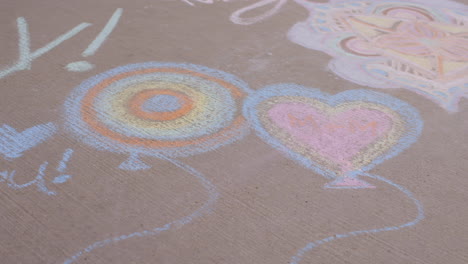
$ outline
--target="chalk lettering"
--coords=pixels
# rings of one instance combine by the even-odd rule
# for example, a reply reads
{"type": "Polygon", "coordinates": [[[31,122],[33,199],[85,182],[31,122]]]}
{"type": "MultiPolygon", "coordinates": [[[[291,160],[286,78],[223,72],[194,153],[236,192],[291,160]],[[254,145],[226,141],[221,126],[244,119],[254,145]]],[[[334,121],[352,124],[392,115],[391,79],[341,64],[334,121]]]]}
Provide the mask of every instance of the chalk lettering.
{"type": "MultiPolygon", "coordinates": [[[[38,191],[42,192],[50,196],[55,196],[57,192],[49,190],[46,184],[45,173],[49,163],[46,161],[39,166],[38,172],[35,178],[28,182],[21,184],[17,183],[15,179],[16,174],[16,170],[8,171],[0,171],[0,182],[6,182],[7,186],[13,189],[17,190],[26,188],[31,186],[36,185],[38,191]]],[[[64,153],[62,159],[59,163],[57,170],[60,173],[64,173],[67,167],[67,164],[69,161],[73,152],[73,149],[66,149],[64,153]]],[[[50,181],[54,184],[61,184],[66,182],[73,176],[65,174],[61,174],[50,181]]]]}
{"type": "Polygon", "coordinates": [[[18,59],[13,66],[7,67],[6,69],[0,70],[0,79],[5,77],[13,73],[18,71],[27,70],[31,69],[31,65],[33,61],[56,47],[66,40],[74,36],[80,32],[84,29],[91,25],[90,23],[82,23],[78,25],[69,31],[42,47],[31,53],[31,44],[29,31],[27,22],[25,18],[19,17],[17,20],[18,33],[19,37],[18,47],[19,51],[19,55],[18,59]]]}

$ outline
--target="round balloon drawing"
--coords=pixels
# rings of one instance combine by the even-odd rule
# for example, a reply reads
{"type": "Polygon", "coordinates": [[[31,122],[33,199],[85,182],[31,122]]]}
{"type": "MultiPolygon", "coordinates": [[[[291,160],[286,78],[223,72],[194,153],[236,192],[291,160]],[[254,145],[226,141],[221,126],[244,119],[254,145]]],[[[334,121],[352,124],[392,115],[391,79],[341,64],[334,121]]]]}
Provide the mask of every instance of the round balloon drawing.
{"type": "Polygon", "coordinates": [[[335,240],[359,235],[397,230],[415,225],[425,218],[423,207],[410,191],[386,178],[368,173],[373,167],[387,159],[395,156],[415,142],[422,131],[423,123],[417,110],[405,102],[388,95],[368,90],[350,90],[334,95],[325,94],[318,90],[294,84],[278,84],[266,87],[251,94],[245,101],[243,111],[259,137],[300,164],[331,180],[325,187],[337,189],[353,189],[374,188],[376,187],[358,177],[363,176],[386,183],[403,193],[416,206],[417,214],[415,218],[403,224],[371,229],[358,230],[335,235],[308,243],[291,258],[289,263],[298,264],[307,252],[323,244],[335,240]]]}
{"type": "Polygon", "coordinates": [[[74,90],[65,104],[65,128],[83,142],[98,149],[129,154],[129,158],[121,164],[120,168],[128,170],[146,169],[150,167],[139,159],[139,155],[159,157],[182,157],[213,150],[243,137],[248,132],[248,126],[239,109],[242,101],[249,89],[245,83],[230,74],[197,65],[188,64],[148,62],[123,66],[111,70],[86,80],[74,90]]]}
{"type": "Polygon", "coordinates": [[[440,2],[420,0],[400,1],[352,1],[332,0],[327,3],[315,3],[305,0],[295,0],[309,10],[310,14],[306,21],[298,23],[291,28],[288,34],[290,40],[307,48],[322,51],[334,57],[328,66],[334,73],[352,82],[378,88],[406,88],[428,98],[437,103],[449,112],[457,112],[459,99],[468,96],[468,7],[462,4],[449,1],[440,2]]]}
{"type": "Polygon", "coordinates": [[[406,103],[388,95],[367,90],[351,90],[332,96],[321,92],[317,89],[313,89],[293,84],[280,84],[269,86],[254,93],[245,102],[243,111],[258,135],[264,140],[302,165],[332,180],[326,187],[331,188],[371,188],[375,187],[357,177],[378,164],[396,155],[416,141],[421,132],[423,124],[417,110],[406,103]]]}
{"type": "Polygon", "coordinates": [[[188,165],[173,158],[188,156],[212,150],[240,139],[249,132],[249,127],[241,112],[242,99],[250,92],[248,85],[231,74],[201,66],[190,64],[148,62],[121,66],[86,80],[73,91],[65,103],[65,129],[79,140],[95,148],[129,155],[128,159],[120,164],[119,168],[125,170],[135,170],[150,169],[149,165],[140,160],[139,155],[152,156],[169,162],[195,177],[208,193],[208,198],[201,207],[189,215],[168,223],[163,226],[105,239],[91,244],[67,259],[64,264],[74,263],[80,258],[98,248],[132,238],[157,235],[165,231],[185,225],[209,211],[219,196],[215,186],[200,172],[188,165]]]}

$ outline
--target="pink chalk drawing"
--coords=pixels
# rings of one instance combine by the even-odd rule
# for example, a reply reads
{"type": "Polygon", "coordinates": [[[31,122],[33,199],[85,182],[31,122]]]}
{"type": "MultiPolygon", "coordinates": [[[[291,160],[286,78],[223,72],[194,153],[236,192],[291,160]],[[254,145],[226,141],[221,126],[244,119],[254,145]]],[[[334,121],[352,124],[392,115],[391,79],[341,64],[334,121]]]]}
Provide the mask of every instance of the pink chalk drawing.
{"type": "Polygon", "coordinates": [[[375,188],[370,184],[358,178],[363,175],[379,163],[398,154],[417,140],[422,130],[423,123],[416,109],[404,102],[387,95],[366,90],[353,90],[344,92],[334,96],[324,94],[318,90],[291,84],[277,84],[257,91],[246,100],[244,107],[244,114],[258,135],[268,143],[302,165],[331,180],[325,187],[329,188],[346,189],[375,188]]]}
{"type": "Polygon", "coordinates": [[[409,104],[388,95],[367,90],[350,90],[334,95],[325,94],[319,90],[294,84],[275,84],[256,91],[247,98],[244,104],[243,112],[258,136],[273,147],[303,166],[331,180],[325,187],[333,189],[365,189],[376,188],[372,184],[362,181],[362,177],[371,178],[394,187],[412,201],[417,211],[416,217],[406,223],[378,228],[358,230],[334,235],[308,243],[292,256],[289,263],[298,264],[309,251],[321,245],[336,240],[356,236],[397,230],[413,226],[424,219],[424,210],[422,205],[408,189],[383,177],[367,173],[376,165],[399,154],[417,140],[423,128],[423,123],[417,110],[409,104]]]}
{"type": "Polygon", "coordinates": [[[370,109],[363,109],[356,105],[356,109],[346,109],[342,111],[336,112],[330,117],[325,113],[323,113],[306,103],[289,102],[275,105],[268,112],[269,118],[280,128],[302,143],[306,148],[317,150],[314,155],[318,157],[321,155],[326,159],[337,165],[339,171],[343,173],[353,170],[353,157],[359,154],[360,150],[389,133],[395,133],[391,130],[392,126],[391,120],[385,113],[370,109]],[[296,118],[301,118],[305,121],[302,126],[291,125],[290,119],[293,115],[296,118]],[[352,123],[359,123],[359,128],[352,123]],[[345,123],[349,123],[349,128],[346,127],[345,123]]]}
{"type": "Polygon", "coordinates": [[[290,40],[307,48],[322,51],[334,57],[328,66],[333,72],[343,78],[358,84],[379,88],[405,88],[427,97],[438,104],[449,112],[457,112],[459,99],[468,96],[468,8],[464,5],[448,1],[444,1],[439,4],[434,1],[341,1],[333,0],[325,4],[314,3],[303,0],[295,0],[309,10],[310,14],[306,21],[298,23],[292,27],[288,34],[290,40]]]}

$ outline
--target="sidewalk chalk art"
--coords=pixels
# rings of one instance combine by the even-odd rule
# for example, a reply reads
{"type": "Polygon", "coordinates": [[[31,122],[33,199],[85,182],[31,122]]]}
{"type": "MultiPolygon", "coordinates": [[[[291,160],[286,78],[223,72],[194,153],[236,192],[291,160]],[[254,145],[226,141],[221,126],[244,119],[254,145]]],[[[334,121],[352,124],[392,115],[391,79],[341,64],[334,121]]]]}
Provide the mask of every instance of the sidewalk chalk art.
{"type": "Polygon", "coordinates": [[[367,173],[364,173],[363,175],[370,178],[380,181],[387,184],[396,189],[402,193],[413,203],[415,207],[417,212],[415,217],[411,220],[407,222],[398,225],[388,226],[378,228],[359,230],[352,231],[347,233],[335,234],[331,236],[311,242],[307,243],[304,247],[298,250],[294,256],[292,256],[289,263],[292,264],[299,264],[306,254],[307,253],[321,245],[337,240],[352,237],[369,234],[381,233],[382,232],[394,231],[414,226],[420,222],[425,218],[424,208],[420,201],[416,198],[413,193],[406,188],[393,182],[390,180],[380,176],[367,173]]]}
{"type": "Polygon", "coordinates": [[[18,158],[22,156],[24,152],[40,144],[53,136],[57,132],[57,128],[55,124],[51,123],[42,124],[28,128],[21,132],[19,132],[9,125],[3,124],[3,126],[0,126],[0,153],[5,159],[10,160],[18,158]]]}
{"type": "MultiPolygon", "coordinates": [[[[262,21],[278,13],[282,8],[289,0],[260,0],[244,7],[233,12],[230,17],[230,21],[236,24],[243,25],[249,25],[257,23],[262,21]],[[249,14],[254,12],[254,15],[249,14]]],[[[235,2],[236,0],[221,0],[217,1],[213,0],[181,0],[184,2],[194,7],[196,3],[205,4],[213,4],[216,2],[235,2]]],[[[240,2],[240,0],[236,1],[240,2]]]]}
{"type": "Polygon", "coordinates": [[[49,182],[56,185],[64,183],[68,181],[72,178],[72,175],[65,173],[69,162],[71,158],[73,153],[73,149],[66,149],[63,154],[61,159],[56,169],[56,171],[60,174],[52,179],[48,179],[46,173],[47,167],[48,169],[49,162],[45,161],[39,167],[37,175],[34,179],[28,182],[20,184],[16,182],[15,178],[16,174],[16,170],[10,171],[0,171],[0,183],[3,182],[10,188],[17,190],[26,188],[30,186],[36,186],[37,190],[50,196],[54,196],[57,195],[57,192],[49,189],[47,186],[49,182]]]}
{"type": "Polygon", "coordinates": [[[178,229],[211,211],[219,196],[219,194],[214,185],[200,172],[188,165],[174,159],[162,156],[161,159],[168,161],[180,169],[194,176],[208,193],[208,198],[204,204],[198,209],[192,213],[186,216],[168,223],[162,226],[150,229],[138,231],[127,234],[119,235],[98,241],[91,244],[84,248],[65,260],[62,264],[68,264],[75,263],[84,257],[97,249],[113,245],[119,242],[130,239],[137,239],[143,237],[158,235],[166,231],[178,229]]]}
{"type": "Polygon", "coordinates": [[[412,220],[403,224],[374,229],[360,230],[335,235],[309,243],[292,257],[290,263],[298,264],[307,252],[323,244],[338,239],[373,233],[397,230],[415,225],[424,218],[423,206],[409,190],[383,177],[367,173],[377,164],[397,155],[417,140],[423,127],[423,123],[416,109],[406,103],[388,95],[367,90],[352,90],[333,95],[326,94],[317,89],[313,89],[293,84],[276,84],[257,91],[246,100],[243,111],[259,137],[300,164],[331,180],[325,187],[333,189],[355,189],[376,188],[371,184],[362,180],[363,176],[383,182],[399,190],[414,203],[418,215],[412,220]]]}
{"type": "Polygon", "coordinates": [[[317,89],[312,89],[293,84],[280,84],[267,87],[258,91],[246,100],[244,107],[244,113],[259,136],[268,143],[302,165],[333,181],[325,187],[334,188],[372,188],[373,186],[359,179],[358,175],[371,169],[378,164],[397,155],[416,141],[423,127],[423,123],[416,109],[406,103],[388,95],[367,90],[351,90],[332,96],[321,92],[317,89]]]}
{"type": "Polygon", "coordinates": [[[438,4],[434,1],[342,1],[332,0],[325,4],[302,0],[295,0],[310,11],[308,19],[293,26],[288,35],[290,40],[307,48],[325,52],[334,58],[328,65],[334,73],[352,82],[378,88],[399,88],[403,87],[422,95],[437,103],[449,112],[457,111],[459,98],[468,97],[468,6],[448,1],[442,1],[438,4]]]}
{"type": "MultiPolygon", "coordinates": [[[[52,123],[45,123],[28,128],[23,131],[19,132],[11,126],[4,124],[0,127],[0,154],[5,160],[10,161],[22,157],[25,152],[39,145],[52,137],[57,131],[57,126],[52,123]]],[[[46,172],[49,162],[45,161],[39,167],[37,175],[34,179],[26,183],[20,184],[15,181],[16,172],[15,170],[9,171],[8,170],[0,171],[0,183],[5,182],[7,186],[13,189],[23,189],[35,185],[39,191],[47,194],[48,195],[56,195],[56,192],[48,189],[47,184],[46,172]]],[[[50,181],[54,184],[59,184],[67,182],[72,176],[65,173],[69,161],[73,153],[73,149],[66,149],[61,160],[56,170],[61,173],[50,181]]]]}
{"type": "Polygon", "coordinates": [[[183,226],[209,211],[219,196],[214,185],[199,171],[173,158],[188,156],[213,150],[240,139],[248,133],[249,127],[240,110],[242,101],[250,90],[247,84],[230,74],[202,66],[189,64],[148,62],[119,67],[93,77],[85,81],[74,90],[64,105],[65,111],[64,117],[65,129],[79,140],[98,149],[129,155],[128,159],[118,166],[124,170],[135,170],[150,169],[149,165],[140,160],[139,155],[155,157],[169,162],[195,177],[207,191],[209,197],[205,203],[192,214],[157,228],[140,231],[103,240],[94,243],[65,260],[64,264],[73,263],[83,256],[98,248],[113,244],[126,239],[156,235],[168,230],[183,226]]]}
{"type": "Polygon", "coordinates": [[[146,169],[150,167],[139,159],[139,155],[158,157],[184,157],[212,150],[240,139],[248,132],[248,126],[239,109],[248,89],[247,85],[232,75],[205,67],[191,64],[163,63],[149,62],[119,67],[86,80],[74,90],[65,104],[65,129],[79,140],[97,149],[127,154],[129,158],[121,164],[120,168],[128,170],[146,169]]]}
{"type": "MultiPolygon", "coordinates": [[[[63,43],[65,41],[72,38],[83,30],[92,25],[91,23],[83,22],[73,28],[42,47],[35,50],[36,51],[31,51],[31,42],[28,23],[24,17],[17,17],[18,41],[18,59],[13,65],[0,68],[0,79],[1,79],[19,71],[30,70],[32,66],[33,61],[44,55],[63,43]]],[[[85,50],[82,54],[83,57],[93,56],[106,40],[117,24],[122,14],[123,10],[122,8],[117,8],[103,29],[85,50]]],[[[82,72],[90,70],[94,68],[94,65],[86,61],[78,61],[67,64],[64,68],[71,72],[82,72]]]]}

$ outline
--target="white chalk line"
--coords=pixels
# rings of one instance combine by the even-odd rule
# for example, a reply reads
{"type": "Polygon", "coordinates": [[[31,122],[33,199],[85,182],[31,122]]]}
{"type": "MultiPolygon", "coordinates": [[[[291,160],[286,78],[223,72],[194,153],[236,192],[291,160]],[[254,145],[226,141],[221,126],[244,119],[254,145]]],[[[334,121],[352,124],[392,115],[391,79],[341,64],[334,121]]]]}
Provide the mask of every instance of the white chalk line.
{"type": "Polygon", "coordinates": [[[83,57],[87,57],[95,54],[95,53],[101,46],[107,38],[112,32],[116,26],[123,12],[123,8],[118,8],[113,14],[105,26],[98,35],[90,44],[82,54],[83,57]]]}
{"type": "Polygon", "coordinates": [[[249,25],[254,24],[274,15],[274,14],[278,13],[281,8],[289,1],[287,0],[262,0],[258,2],[240,9],[231,14],[230,19],[233,23],[243,25],[249,25]],[[255,9],[261,7],[274,3],[277,2],[273,8],[260,15],[253,17],[247,18],[243,18],[240,16],[244,13],[255,9]]]}
{"type": "Polygon", "coordinates": [[[30,50],[31,43],[29,31],[27,22],[24,17],[17,18],[18,36],[19,37],[18,46],[19,53],[18,58],[14,65],[3,70],[0,70],[0,79],[5,77],[15,72],[23,70],[30,70],[32,61],[37,58],[48,52],[56,47],[66,40],[74,36],[80,32],[84,29],[91,25],[90,23],[82,23],[78,25],[69,31],[58,37],[54,40],[42,47],[31,53],[31,48],[30,50]]]}

